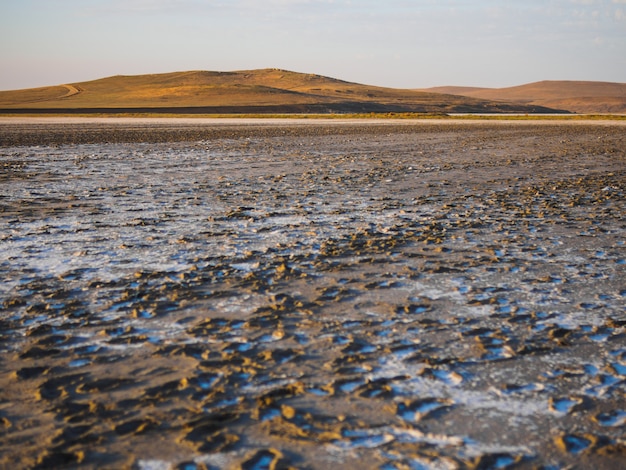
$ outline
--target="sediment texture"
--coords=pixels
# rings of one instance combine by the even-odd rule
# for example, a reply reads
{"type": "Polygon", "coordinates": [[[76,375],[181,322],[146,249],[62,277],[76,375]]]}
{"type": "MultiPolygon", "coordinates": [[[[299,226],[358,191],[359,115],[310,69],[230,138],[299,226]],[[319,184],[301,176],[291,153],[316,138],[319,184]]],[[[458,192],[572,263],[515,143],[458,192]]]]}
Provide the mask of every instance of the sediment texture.
{"type": "Polygon", "coordinates": [[[625,460],[626,312],[626,136],[623,125],[423,124],[237,126],[70,124],[0,126],[0,265],[3,277],[0,287],[0,466],[7,468],[449,468],[537,468],[543,466],[616,469],[625,460]]]}

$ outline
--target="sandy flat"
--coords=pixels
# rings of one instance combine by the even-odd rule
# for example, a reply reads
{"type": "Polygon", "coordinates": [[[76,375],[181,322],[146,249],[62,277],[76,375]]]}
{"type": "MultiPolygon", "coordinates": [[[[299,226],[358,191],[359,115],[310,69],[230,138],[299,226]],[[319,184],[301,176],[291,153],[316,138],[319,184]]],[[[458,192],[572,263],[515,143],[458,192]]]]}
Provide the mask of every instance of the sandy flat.
{"type": "Polygon", "coordinates": [[[351,125],[422,125],[443,123],[484,124],[486,120],[490,125],[509,125],[513,124],[522,125],[556,124],[601,125],[609,125],[626,126],[626,120],[613,119],[609,117],[605,119],[585,119],[581,117],[574,119],[566,116],[562,119],[556,119],[557,114],[553,116],[555,119],[546,119],[546,115],[540,115],[535,119],[488,119],[489,115],[484,115],[484,120],[470,117],[464,118],[462,114],[455,117],[447,118],[386,119],[382,118],[326,118],[322,117],[282,118],[212,117],[121,117],[57,116],[0,116],[0,124],[135,124],[148,125],[152,124],[185,125],[195,124],[200,125],[264,125],[268,126],[287,125],[318,125],[322,124],[351,125]]]}

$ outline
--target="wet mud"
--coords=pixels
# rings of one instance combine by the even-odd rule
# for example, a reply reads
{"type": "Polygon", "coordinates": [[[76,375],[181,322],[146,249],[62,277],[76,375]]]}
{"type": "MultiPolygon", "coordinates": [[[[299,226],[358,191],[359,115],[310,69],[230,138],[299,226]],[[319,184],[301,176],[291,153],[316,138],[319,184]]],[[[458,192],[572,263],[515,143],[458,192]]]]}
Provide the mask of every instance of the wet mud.
{"type": "Polygon", "coordinates": [[[398,125],[158,126],[122,129],[110,124],[0,125],[0,438],[0,468],[266,469],[290,468],[435,469],[577,468],[616,469],[626,461],[626,135],[624,126],[596,124],[412,124],[398,125]]]}

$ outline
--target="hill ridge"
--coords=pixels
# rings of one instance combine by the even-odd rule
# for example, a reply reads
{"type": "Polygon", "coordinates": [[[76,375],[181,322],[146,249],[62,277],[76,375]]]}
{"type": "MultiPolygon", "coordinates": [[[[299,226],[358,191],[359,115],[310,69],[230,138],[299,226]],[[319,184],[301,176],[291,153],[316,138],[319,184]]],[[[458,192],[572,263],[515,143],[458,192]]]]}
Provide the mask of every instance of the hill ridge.
{"type": "Polygon", "coordinates": [[[543,80],[526,84],[509,87],[493,88],[450,86],[435,87],[418,90],[423,91],[447,94],[448,93],[482,99],[524,104],[543,106],[568,110],[577,113],[607,113],[626,114],[626,83],[597,81],[563,80],[543,80]]]}
{"type": "Polygon", "coordinates": [[[209,113],[249,112],[300,113],[404,112],[425,113],[556,113],[559,109],[533,104],[512,103],[489,99],[406,89],[400,89],[355,83],[311,73],[302,73],[276,68],[254,70],[222,71],[196,70],[137,75],[117,75],[86,81],[48,87],[0,92],[0,112],[51,112],[55,110],[97,112],[128,112],[133,109],[139,112],[163,112],[167,111],[209,113]]]}

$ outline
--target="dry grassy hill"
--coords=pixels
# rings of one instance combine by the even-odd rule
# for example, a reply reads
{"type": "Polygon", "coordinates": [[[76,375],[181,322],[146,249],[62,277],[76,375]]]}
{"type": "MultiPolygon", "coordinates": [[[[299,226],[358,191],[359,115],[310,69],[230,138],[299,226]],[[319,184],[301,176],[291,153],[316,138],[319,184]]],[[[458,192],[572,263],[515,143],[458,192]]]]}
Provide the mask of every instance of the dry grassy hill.
{"type": "Polygon", "coordinates": [[[566,110],[577,113],[605,113],[626,114],[626,83],[578,81],[541,81],[524,85],[506,88],[480,88],[447,86],[425,89],[420,91],[459,95],[481,99],[542,106],[566,110]]]}
{"type": "Polygon", "coordinates": [[[79,112],[188,112],[203,113],[270,112],[279,113],[302,112],[412,112],[435,113],[464,112],[553,112],[554,110],[531,104],[510,104],[487,99],[421,91],[378,87],[352,83],[313,74],[305,74],[276,69],[228,72],[195,71],[133,76],[117,76],[79,83],[41,88],[0,92],[0,112],[50,112],[54,111],[79,112]]]}

